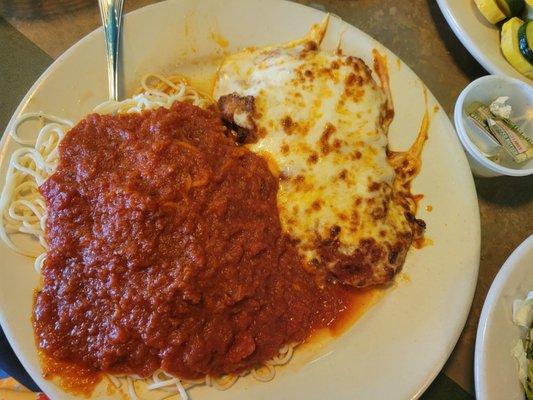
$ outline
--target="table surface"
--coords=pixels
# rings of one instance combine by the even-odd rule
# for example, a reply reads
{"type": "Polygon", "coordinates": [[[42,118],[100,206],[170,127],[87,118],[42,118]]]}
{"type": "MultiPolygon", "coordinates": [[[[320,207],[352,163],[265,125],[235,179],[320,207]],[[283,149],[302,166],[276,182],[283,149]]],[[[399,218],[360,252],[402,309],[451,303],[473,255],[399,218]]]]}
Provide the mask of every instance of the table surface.
{"type": "MultiPolygon", "coordinates": [[[[464,48],[448,26],[434,0],[326,0],[318,1],[298,0],[298,2],[336,14],[349,23],[368,33],[395,53],[419,75],[451,118],[455,101],[461,90],[471,81],[487,73],[464,48]]],[[[485,296],[498,270],[513,250],[533,232],[533,176],[523,178],[506,177],[475,180],[480,209],[482,238],[480,272],[474,300],[466,325],[452,355],[434,383],[423,396],[424,400],[446,399],[451,400],[472,399],[474,395],[473,374],[473,355],[477,324],[485,296]]],[[[0,133],[4,129],[13,111],[31,85],[49,64],[73,44],[101,24],[97,3],[93,0],[0,0],[0,94],[0,133]]],[[[125,0],[125,12],[156,2],[152,0],[125,0]]]]}

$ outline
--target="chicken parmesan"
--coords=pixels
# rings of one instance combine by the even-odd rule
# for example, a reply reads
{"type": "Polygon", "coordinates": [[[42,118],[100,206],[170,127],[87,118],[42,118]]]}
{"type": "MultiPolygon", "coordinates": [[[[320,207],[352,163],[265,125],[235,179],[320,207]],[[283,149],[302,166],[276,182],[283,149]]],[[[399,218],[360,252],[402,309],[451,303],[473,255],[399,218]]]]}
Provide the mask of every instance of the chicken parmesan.
{"type": "Polygon", "coordinates": [[[313,28],[306,38],[280,46],[246,50],[226,58],[218,73],[214,93],[226,122],[235,132],[235,137],[250,149],[266,158],[280,185],[277,198],[281,222],[285,232],[297,240],[299,251],[309,268],[350,286],[363,287],[390,282],[402,265],[411,242],[422,233],[425,223],[415,218],[416,205],[409,191],[409,183],[418,170],[413,163],[419,149],[403,156],[390,154],[387,147],[387,132],[393,113],[386,66],[382,57],[375,52],[375,71],[381,81],[378,86],[366,64],[359,58],[323,51],[319,48],[327,26],[326,21],[313,28]]]}

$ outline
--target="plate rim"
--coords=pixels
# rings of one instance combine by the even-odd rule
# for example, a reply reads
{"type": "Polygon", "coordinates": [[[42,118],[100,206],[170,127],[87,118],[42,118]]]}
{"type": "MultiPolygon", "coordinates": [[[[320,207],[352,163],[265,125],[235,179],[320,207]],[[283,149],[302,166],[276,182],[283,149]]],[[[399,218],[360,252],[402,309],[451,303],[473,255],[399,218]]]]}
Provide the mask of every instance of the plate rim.
{"type": "MultiPolygon", "coordinates": [[[[428,370],[423,381],[416,385],[416,388],[408,398],[412,400],[418,399],[427,389],[442,370],[454,349],[462,333],[472,306],[478,279],[481,247],[481,226],[478,197],[471,170],[469,168],[470,176],[469,195],[474,201],[472,206],[476,224],[472,237],[477,245],[472,251],[475,262],[472,271],[474,276],[470,283],[468,295],[464,297],[468,299],[461,310],[462,316],[457,320],[462,322],[456,326],[455,335],[450,335],[445,351],[441,351],[439,359],[435,362],[432,370],[428,370]]],[[[49,66],[45,70],[28,90],[9,120],[0,142],[0,163],[4,163],[6,141],[12,139],[8,138],[13,122],[25,107],[42,82],[48,78],[77,48],[102,32],[103,28],[99,26],[74,43],[49,66]]],[[[403,69],[407,69],[411,75],[417,79],[429,94],[428,98],[432,99],[440,108],[443,113],[448,132],[457,143],[458,148],[462,148],[455,129],[449,117],[445,112],[437,99],[424,82],[413,69],[386,46],[366,32],[339,17],[342,21],[363,36],[370,42],[384,49],[391,54],[399,58],[403,69]]],[[[25,359],[18,356],[22,351],[15,338],[11,334],[11,330],[3,330],[12,348],[29,375],[37,382],[43,382],[41,375],[32,373],[34,369],[31,363],[27,363],[25,359]]],[[[174,0],[164,0],[159,2],[144,6],[124,14],[123,20],[138,13],[142,13],[149,8],[162,6],[167,3],[177,2],[174,0]]],[[[310,6],[287,0],[266,0],[271,3],[285,4],[297,8],[311,9],[325,16],[328,13],[310,6]]],[[[2,312],[3,307],[0,303],[0,325],[4,327],[9,324],[2,312]]],[[[463,152],[460,156],[463,160],[468,169],[467,157],[463,152]]],[[[45,381],[45,385],[51,385],[45,381]]]]}
{"type": "Polygon", "coordinates": [[[508,281],[510,275],[516,266],[516,262],[522,258],[526,252],[533,248],[533,233],[517,246],[511,253],[501,267],[493,281],[484,302],[480,316],[476,336],[476,340],[474,352],[474,376],[475,390],[476,394],[481,400],[486,398],[486,384],[482,385],[482,381],[485,383],[484,374],[481,367],[485,365],[486,359],[486,352],[483,350],[486,344],[485,340],[487,333],[488,325],[492,318],[491,314],[495,307],[508,281]]]}

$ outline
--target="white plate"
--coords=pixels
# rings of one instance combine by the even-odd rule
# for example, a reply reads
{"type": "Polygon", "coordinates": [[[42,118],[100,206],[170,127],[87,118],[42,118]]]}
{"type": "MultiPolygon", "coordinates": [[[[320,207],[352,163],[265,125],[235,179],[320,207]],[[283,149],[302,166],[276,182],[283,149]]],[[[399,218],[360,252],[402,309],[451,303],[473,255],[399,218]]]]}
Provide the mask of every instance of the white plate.
{"type": "Polygon", "coordinates": [[[500,50],[500,32],[497,26],[489,23],[478,10],[473,0],[436,0],[448,23],[462,43],[477,61],[488,71],[493,74],[501,74],[506,75],[520,79],[525,82],[532,84],[533,81],[527,78],[515,70],[506,60],[500,50]]]}
{"type": "Polygon", "coordinates": [[[511,353],[521,334],[520,328],[514,325],[512,319],[512,305],[515,299],[523,299],[529,291],[533,290],[533,234],[514,251],[501,268],[491,286],[483,307],[478,327],[475,350],[475,385],[478,400],[524,400],[525,396],[518,378],[518,368],[517,363],[511,353]]]}
{"type": "MultiPolygon", "coordinates": [[[[428,94],[431,123],[428,141],[424,150],[422,171],[414,184],[414,193],[424,193],[419,214],[428,224],[427,235],[435,244],[409,253],[404,270],[409,279],[402,279],[344,335],[324,345],[297,353],[289,365],[279,371],[275,379],[267,384],[241,378],[229,391],[221,392],[205,387],[191,389],[195,399],[313,399],[334,397],[338,399],[408,399],[418,397],[438,374],[458,339],[469,311],[476,283],[479,262],[480,232],[478,205],[470,169],[452,126],[433,96],[428,94]],[[432,205],[433,212],[424,211],[426,205],[432,205]]],[[[244,46],[279,43],[304,35],[312,24],[322,20],[325,13],[285,1],[239,0],[216,1],[175,0],[156,4],[129,14],[124,21],[124,51],[125,81],[129,93],[137,86],[141,76],[148,71],[167,73],[178,70],[191,73],[214,68],[208,60],[244,46]],[[220,48],[218,36],[224,37],[231,45],[226,49],[220,48]]],[[[77,120],[106,98],[107,90],[103,33],[98,30],[81,40],[56,61],[33,86],[15,113],[15,117],[26,111],[42,110],[77,120]]],[[[0,321],[13,348],[30,374],[53,400],[73,398],[41,377],[30,319],[33,292],[39,282],[29,259],[19,256],[0,243],[0,321]]],[[[406,149],[417,135],[425,108],[423,84],[408,67],[381,45],[359,30],[334,19],[324,43],[324,48],[335,49],[339,35],[344,29],[343,47],[346,53],[359,56],[372,66],[371,50],[376,48],[388,55],[396,117],[391,127],[390,138],[392,149],[406,149]]],[[[6,133],[2,142],[2,168],[0,174],[5,174],[6,157],[16,146],[6,133]]]]}

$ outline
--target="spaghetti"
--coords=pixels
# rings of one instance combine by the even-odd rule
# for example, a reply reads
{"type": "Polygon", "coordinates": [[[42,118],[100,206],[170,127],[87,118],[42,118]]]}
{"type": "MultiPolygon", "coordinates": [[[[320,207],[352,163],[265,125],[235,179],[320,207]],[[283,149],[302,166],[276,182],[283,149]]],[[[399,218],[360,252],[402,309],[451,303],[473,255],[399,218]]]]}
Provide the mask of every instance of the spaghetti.
{"type": "MultiPolygon", "coordinates": [[[[21,254],[35,258],[35,268],[38,273],[45,259],[47,246],[44,233],[46,224],[46,209],[44,201],[39,191],[39,186],[56,170],[59,160],[59,145],[66,134],[73,126],[72,121],[43,113],[29,113],[23,115],[15,121],[11,137],[22,146],[13,153],[9,162],[5,185],[0,200],[0,237],[14,250],[21,254]],[[22,138],[20,134],[21,126],[29,120],[37,120],[42,124],[35,141],[22,138]],[[34,242],[38,243],[41,250],[37,250],[37,246],[12,239],[16,234],[23,234],[32,238],[34,242]]],[[[220,390],[225,390],[232,386],[240,377],[249,373],[257,380],[265,382],[275,378],[275,367],[287,363],[292,356],[295,343],[282,347],[278,355],[263,365],[241,374],[234,374],[216,378],[208,375],[204,379],[190,381],[180,379],[161,370],[156,370],[148,379],[130,375],[121,377],[108,375],[110,382],[117,387],[121,387],[124,381],[131,400],[139,399],[136,386],[142,382],[148,390],[161,391],[165,396],[177,394],[183,400],[187,398],[187,390],[194,386],[205,384],[220,390]]],[[[169,108],[175,102],[187,102],[205,109],[214,103],[207,94],[192,89],[184,77],[178,76],[167,78],[153,74],[144,77],[141,83],[142,91],[123,101],[107,101],[97,106],[94,111],[100,114],[135,113],[160,107],[169,108]]]]}

